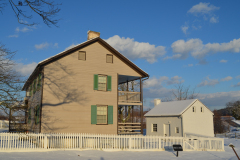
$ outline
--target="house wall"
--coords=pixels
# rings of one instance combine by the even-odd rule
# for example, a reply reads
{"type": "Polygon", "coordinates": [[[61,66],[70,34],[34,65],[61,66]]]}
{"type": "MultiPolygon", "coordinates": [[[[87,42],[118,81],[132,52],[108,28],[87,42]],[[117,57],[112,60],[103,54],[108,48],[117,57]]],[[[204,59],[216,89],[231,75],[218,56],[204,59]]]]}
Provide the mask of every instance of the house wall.
{"type": "Polygon", "coordinates": [[[113,63],[106,63],[106,54],[112,54],[111,52],[102,46],[98,41],[88,46],[72,53],[45,66],[44,69],[44,78],[42,106],[41,128],[41,132],[45,133],[52,132],[60,132],[65,133],[69,132],[74,133],[88,133],[111,134],[117,134],[117,106],[118,108],[117,99],[117,82],[118,74],[125,75],[137,76],[141,77],[138,73],[114,55],[113,56],[113,63]],[[91,124],[91,105],[99,105],[97,104],[106,105],[113,105],[113,124],[103,125],[99,125],[91,124]],[[93,89],[93,78],[94,74],[103,74],[112,76],[112,91],[97,91],[93,89]],[[78,51],[86,51],[86,61],[78,60],[78,51]]]}
{"type": "Polygon", "coordinates": [[[214,137],[213,119],[213,115],[211,111],[203,105],[200,101],[196,101],[195,103],[182,114],[183,120],[183,131],[185,136],[185,133],[190,134],[194,134],[198,135],[214,137]],[[193,112],[192,110],[192,107],[195,107],[196,111],[197,112],[193,112]],[[202,107],[204,108],[203,112],[200,111],[200,107],[202,107]]]}
{"type": "Polygon", "coordinates": [[[28,131],[38,133],[40,132],[40,123],[36,124],[35,121],[36,120],[35,117],[35,109],[38,104],[41,108],[41,104],[42,88],[42,84],[41,87],[39,89],[38,88],[34,94],[33,92],[31,97],[29,97],[28,102],[28,108],[27,110],[28,112],[30,107],[31,111],[31,119],[30,124],[28,120],[30,118],[27,116],[28,117],[27,120],[28,131]]]}
{"type": "Polygon", "coordinates": [[[170,136],[182,137],[182,121],[181,117],[146,117],[146,135],[152,135],[165,136],[164,133],[164,125],[166,124],[170,125],[170,136]],[[157,132],[153,132],[152,129],[152,124],[157,124],[157,132]],[[175,133],[175,128],[178,127],[179,127],[179,133],[175,133]]]}

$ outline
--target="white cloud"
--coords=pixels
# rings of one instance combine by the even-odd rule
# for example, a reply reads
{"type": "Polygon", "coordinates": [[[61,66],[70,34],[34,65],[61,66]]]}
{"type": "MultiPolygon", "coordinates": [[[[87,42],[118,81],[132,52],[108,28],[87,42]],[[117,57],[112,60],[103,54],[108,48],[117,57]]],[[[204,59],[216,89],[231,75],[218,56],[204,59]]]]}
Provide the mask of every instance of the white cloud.
{"type": "Polygon", "coordinates": [[[186,26],[181,26],[181,30],[182,30],[184,34],[187,34],[187,30],[189,29],[189,26],[188,26],[184,25],[186,26]]]}
{"type": "Polygon", "coordinates": [[[49,47],[49,43],[46,42],[41,44],[36,44],[35,47],[37,50],[42,49],[47,49],[49,47]]]}
{"type": "Polygon", "coordinates": [[[221,81],[228,81],[232,80],[232,77],[231,76],[227,76],[227,77],[221,79],[221,81]]]}
{"type": "Polygon", "coordinates": [[[76,46],[78,44],[73,44],[75,43],[72,44],[66,48],[64,49],[66,50],[70,49],[76,46]]]}
{"type": "Polygon", "coordinates": [[[177,84],[182,83],[185,81],[181,78],[183,77],[175,76],[173,77],[169,80],[167,81],[167,85],[177,84]]]}
{"type": "Polygon", "coordinates": [[[240,82],[238,82],[238,83],[232,86],[233,87],[240,87],[240,82]]]}
{"type": "Polygon", "coordinates": [[[15,67],[15,70],[25,76],[31,74],[37,65],[37,63],[35,62],[33,62],[29,64],[18,63],[15,67]]]}
{"type": "Polygon", "coordinates": [[[57,48],[58,48],[58,43],[54,43],[54,45],[53,46],[57,48]]]}
{"type": "Polygon", "coordinates": [[[157,79],[156,77],[154,77],[149,79],[145,81],[144,86],[144,88],[159,87],[161,87],[162,82],[167,81],[169,78],[165,76],[163,76],[157,79]]]}
{"type": "Polygon", "coordinates": [[[183,40],[178,40],[174,42],[173,42],[171,46],[173,51],[175,54],[171,57],[166,57],[163,59],[186,59],[189,55],[189,54],[195,58],[200,59],[204,58],[207,54],[211,53],[222,52],[232,52],[239,53],[240,51],[240,38],[238,39],[233,39],[232,41],[225,43],[213,43],[203,44],[203,42],[199,39],[191,39],[187,41],[183,40]]]}
{"type": "Polygon", "coordinates": [[[24,32],[33,31],[27,27],[23,27],[21,30],[18,26],[15,30],[17,32],[24,32]]]}
{"type": "Polygon", "coordinates": [[[210,18],[210,22],[213,23],[218,23],[219,22],[218,17],[213,16],[213,17],[210,18]]]}
{"type": "Polygon", "coordinates": [[[20,36],[17,34],[13,35],[10,35],[7,37],[11,38],[13,37],[16,38],[20,36]]]}
{"type": "Polygon", "coordinates": [[[188,12],[188,13],[197,14],[209,14],[213,11],[221,9],[219,8],[221,7],[217,7],[213,5],[210,5],[210,3],[204,3],[200,2],[199,4],[193,6],[188,12]]]}
{"type": "Polygon", "coordinates": [[[229,61],[227,60],[223,60],[225,59],[218,61],[221,63],[227,63],[229,61]]]}
{"type": "Polygon", "coordinates": [[[199,85],[198,83],[198,87],[207,86],[214,86],[220,82],[216,79],[210,79],[208,75],[205,79],[206,80],[203,80],[199,85]]]}
{"type": "Polygon", "coordinates": [[[240,95],[240,91],[231,91],[229,92],[220,92],[214,93],[202,94],[198,94],[198,97],[202,103],[203,102],[207,107],[210,107],[211,109],[227,107],[225,106],[227,102],[230,102],[239,100],[240,95]]]}
{"type": "Polygon", "coordinates": [[[165,48],[164,46],[158,46],[152,45],[148,43],[144,42],[139,42],[133,40],[135,39],[127,38],[122,37],[121,39],[118,35],[114,35],[116,36],[111,37],[106,40],[104,40],[117,50],[128,58],[133,60],[138,59],[144,59],[148,61],[149,63],[153,63],[156,62],[158,57],[162,56],[166,53],[165,48]]]}

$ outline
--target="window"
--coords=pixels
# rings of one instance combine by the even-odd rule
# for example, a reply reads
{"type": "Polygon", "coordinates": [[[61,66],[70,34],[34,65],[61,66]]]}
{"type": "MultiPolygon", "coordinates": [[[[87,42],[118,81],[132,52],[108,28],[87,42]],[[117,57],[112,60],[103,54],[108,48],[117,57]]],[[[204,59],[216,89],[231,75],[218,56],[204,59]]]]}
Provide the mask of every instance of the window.
{"type": "Polygon", "coordinates": [[[39,124],[40,120],[39,121],[40,117],[40,108],[38,104],[35,108],[34,112],[35,116],[35,124],[39,124]]]}
{"type": "Polygon", "coordinates": [[[97,124],[107,124],[107,106],[97,106],[97,124]]]}
{"type": "Polygon", "coordinates": [[[106,91],[107,85],[107,76],[101,75],[99,75],[98,78],[98,90],[105,91],[106,91]]]}
{"type": "Polygon", "coordinates": [[[157,124],[152,124],[152,132],[157,132],[157,124]]]}
{"type": "Polygon", "coordinates": [[[175,129],[175,133],[179,133],[179,127],[176,127],[175,129]]]}
{"type": "Polygon", "coordinates": [[[113,106],[101,105],[92,105],[91,108],[91,124],[113,124],[113,106]]]}
{"type": "Polygon", "coordinates": [[[86,59],[86,52],[82,51],[79,51],[78,55],[78,59],[81,60],[85,61],[86,59]]]}
{"type": "Polygon", "coordinates": [[[201,112],[203,112],[203,107],[201,107],[201,112]]]}
{"type": "Polygon", "coordinates": [[[37,78],[37,89],[38,91],[41,87],[42,76],[41,73],[40,73],[37,78]]]}
{"type": "Polygon", "coordinates": [[[94,90],[105,91],[111,91],[111,83],[112,79],[111,76],[104,75],[100,75],[96,74],[94,76],[94,82],[93,86],[94,90]]]}
{"type": "Polygon", "coordinates": [[[28,113],[28,123],[31,123],[31,108],[29,108],[28,113]]]}
{"type": "Polygon", "coordinates": [[[196,112],[196,110],[194,106],[192,109],[193,112],[196,112]]]}
{"type": "Polygon", "coordinates": [[[107,54],[106,58],[106,62],[109,63],[113,63],[113,55],[107,54]]]}

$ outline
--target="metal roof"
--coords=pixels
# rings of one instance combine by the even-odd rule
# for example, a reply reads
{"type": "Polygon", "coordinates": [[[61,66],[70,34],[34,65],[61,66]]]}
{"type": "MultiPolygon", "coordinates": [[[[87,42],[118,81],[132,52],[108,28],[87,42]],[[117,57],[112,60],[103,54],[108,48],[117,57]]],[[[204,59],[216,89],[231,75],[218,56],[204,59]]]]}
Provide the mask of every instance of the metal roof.
{"type": "Polygon", "coordinates": [[[144,115],[145,116],[177,116],[181,115],[183,112],[195,102],[199,99],[191,99],[189,100],[182,100],[176,101],[162,102],[156,106],[154,108],[144,115]]]}

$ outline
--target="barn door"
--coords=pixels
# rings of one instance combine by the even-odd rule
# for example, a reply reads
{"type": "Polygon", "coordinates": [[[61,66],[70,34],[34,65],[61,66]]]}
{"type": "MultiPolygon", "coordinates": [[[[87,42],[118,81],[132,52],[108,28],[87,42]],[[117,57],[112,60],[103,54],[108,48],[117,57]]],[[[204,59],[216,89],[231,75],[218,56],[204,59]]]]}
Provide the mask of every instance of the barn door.
{"type": "Polygon", "coordinates": [[[164,136],[165,136],[169,137],[170,135],[170,124],[164,124],[164,136]]]}

